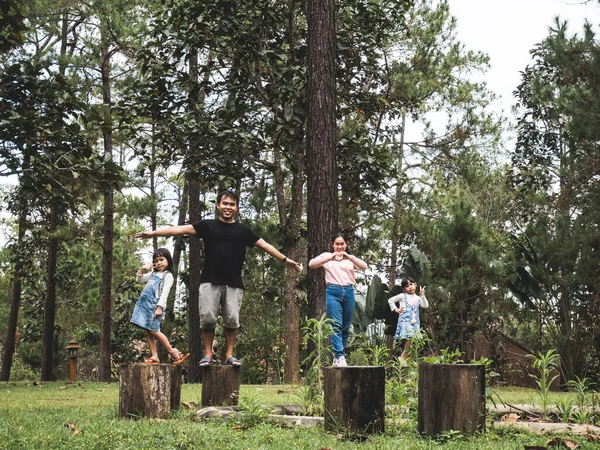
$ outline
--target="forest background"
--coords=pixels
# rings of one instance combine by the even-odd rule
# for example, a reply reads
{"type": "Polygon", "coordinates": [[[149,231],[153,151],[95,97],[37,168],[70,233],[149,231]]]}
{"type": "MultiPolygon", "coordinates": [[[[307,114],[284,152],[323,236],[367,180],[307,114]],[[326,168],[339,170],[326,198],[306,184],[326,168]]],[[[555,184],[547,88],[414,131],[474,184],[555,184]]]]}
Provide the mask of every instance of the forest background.
{"type": "MultiPolygon", "coordinates": [[[[119,362],[140,360],[144,352],[140,331],[128,323],[141,286],[135,284],[135,272],[152,250],[132,238],[134,231],[214,217],[215,194],[231,186],[241,194],[240,215],[259,235],[305,266],[309,257],[328,248],[313,249],[307,241],[307,215],[325,201],[336,205],[338,228],[347,234],[352,251],[371,265],[358,288],[362,291],[381,276],[385,296],[404,274],[426,285],[431,306],[421,321],[431,340],[431,351],[454,347],[469,355],[475,333],[504,333],[534,351],[558,349],[564,380],[600,373],[599,279],[600,47],[592,24],[574,33],[560,20],[551,25],[547,37],[534,47],[515,92],[516,130],[490,106],[495,95],[470,75],[487,69],[488,57],[459,43],[449,2],[428,0],[396,1],[339,0],[336,4],[336,166],[317,193],[334,185],[335,198],[307,194],[307,15],[302,1],[68,0],[7,1],[2,4],[0,71],[0,174],[3,178],[1,206],[6,237],[0,252],[0,332],[3,337],[0,381],[38,376],[47,381],[65,375],[65,344],[74,337],[81,344],[80,367],[83,377],[110,381],[119,362]],[[516,141],[505,139],[510,131],[517,135],[516,141]]],[[[243,382],[294,382],[301,377],[302,331],[307,319],[322,314],[325,299],[309,290],[306,272],[298,276],[284,271],[282,263],[250,250],[244,272],[246,289],[237,354],[244,359],[243,382]]],[[[200,349],[196,288],[202,263],[202,244],[194,239],[154,240],[153,244],[172,248],[178,277],[177,294],[171,297],[164,329],[178,348],[192,352],[187,380],[198,381],[200,349]]],[[[385,317],[385,303],[358,311],[355,331],[385,317]]],[[[363,331],[351,342],[356,354],[366,338],[363,331]]]]}

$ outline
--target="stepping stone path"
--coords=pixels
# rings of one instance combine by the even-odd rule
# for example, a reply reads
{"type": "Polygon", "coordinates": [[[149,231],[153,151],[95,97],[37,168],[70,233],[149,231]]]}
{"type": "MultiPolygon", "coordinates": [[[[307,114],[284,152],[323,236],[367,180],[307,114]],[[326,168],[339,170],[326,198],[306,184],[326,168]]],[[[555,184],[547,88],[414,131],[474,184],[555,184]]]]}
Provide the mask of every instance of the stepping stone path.
{"type": "MultiPolygon", "coordinates": [[[[600,435],[600,427],[593,425],[565,423],[537,422],[511,422],[493,421],[490,428],[515,428],[537,434],[543,434],[600,435]]],[[[324,418],[317,416],[303,416],[304,411],[302,407],[297,405],[275,405],[271,414],[267,415],[267,420],[292,427],[312,427],[323,426],[324,418]]],[[[196,410],[194,417],[198,419],[217,419],[230,420],[236,418],[241,418],[243,414],[235,407],[206,407],[196,410]]],[[[538,414],[542,411],[535,405],[511,405],[514,407],[500,405],[495,407],[489,407],[488,411],[493,413],[500,414],[518,411],[525,411],[538,414]]],[[[386,425],[398,425],[407,421],[403,419],[386,419],[386,425]]]]}

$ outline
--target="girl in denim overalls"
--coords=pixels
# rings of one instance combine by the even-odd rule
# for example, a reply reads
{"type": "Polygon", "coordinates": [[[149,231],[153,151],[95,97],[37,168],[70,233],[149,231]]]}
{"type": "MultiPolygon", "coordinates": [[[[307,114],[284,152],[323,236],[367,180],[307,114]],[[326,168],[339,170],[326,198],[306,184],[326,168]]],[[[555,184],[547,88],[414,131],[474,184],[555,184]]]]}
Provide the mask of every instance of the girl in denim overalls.
{"type": "Polygon", "coordinates": [[[151,352],[151,357],[145,360],[143,364],[159,364],[159,360],[157,351],[156,340],[160,342],[174,360],[173,364],[178,365],[182,363],[189,357],[189,353],[185,355],[175,348],[171,347],[169,340],[160,330],[160,324],[163,318],[168,295],[175,279],[170,271],[173,264],[170,252],[164,248],[160,248],[153,253],[153,264],[143,265],[137,273],[137,283],[146,282],[142,293],[136,302],[130,322],[142,328],[151,352]],[[144,274],[145,270],[152,271],[144,274]]]}
{"type": "Polygon", "coordinates": [[[392,311],[399,314],[396,331],[394,338],[399,341],[404,340],[403,351],[399,358],[402,362],[405,358],[412,339],[420,328],[419,307],[427,308],[429,304],[425,294],[425,286],[421,287],[419,296],[415,295],[416,287],[416,283],[412,278],[408,277],[402,280],[401,285],[404,290],[404,292],[390,298],[387,300],[392,311]],[[399,302],[399,306],[395,305],[399,302]]]}

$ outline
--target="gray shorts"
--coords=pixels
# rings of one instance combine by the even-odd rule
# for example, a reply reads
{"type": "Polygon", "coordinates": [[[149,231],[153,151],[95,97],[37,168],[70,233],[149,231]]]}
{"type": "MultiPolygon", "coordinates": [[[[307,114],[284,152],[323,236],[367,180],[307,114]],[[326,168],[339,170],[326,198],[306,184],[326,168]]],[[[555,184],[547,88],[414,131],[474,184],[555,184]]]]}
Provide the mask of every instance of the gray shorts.
{"type": "Polygon", "coordinates": [[[213,330],[216,328],[219,309],[222,308],[223,322],[225,328],[235,329],[239,328],[239,313],[242,301],[243,289],[222,285],[215,285],[211,283],[201,283],[199,289],[199,305],[200,329],[213,330]]]}

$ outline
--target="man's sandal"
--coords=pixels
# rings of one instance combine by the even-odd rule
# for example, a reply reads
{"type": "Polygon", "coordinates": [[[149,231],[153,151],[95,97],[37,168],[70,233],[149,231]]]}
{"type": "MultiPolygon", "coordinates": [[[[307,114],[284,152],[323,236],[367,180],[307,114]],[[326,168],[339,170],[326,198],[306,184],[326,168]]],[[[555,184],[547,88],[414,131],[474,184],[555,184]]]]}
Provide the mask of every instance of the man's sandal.
{"type": "Polygon", "coordinates": [[[199,365],[200,367],[204,367],[212,365],[212,359],[208,357],[204,357],[200,360],[199,365]]]}
{"type": "Polygon", "coordinates": [[[228,358],[224,363],[224,365],[239,366],[241,366],[241,361],[240,361],[236,358],[232,356],[233,357],[228,358]]]}

